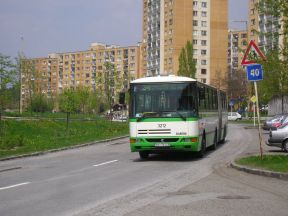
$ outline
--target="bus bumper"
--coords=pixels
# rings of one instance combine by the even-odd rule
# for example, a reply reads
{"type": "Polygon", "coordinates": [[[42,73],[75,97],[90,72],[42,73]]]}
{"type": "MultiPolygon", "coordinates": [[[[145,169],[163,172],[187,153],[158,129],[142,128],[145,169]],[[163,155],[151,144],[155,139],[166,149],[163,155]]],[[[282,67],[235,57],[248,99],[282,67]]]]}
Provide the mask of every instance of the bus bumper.
{"type": "Polygon", "coordinates": [[[153,138],[149,137],[150,138],[146,138],[140,137],[142,138],[130,138],[130,146],[131,152],[148,151],[154,152],[161,151],[199,151],[200,147],[199,146],[199,137],[195,137],[175,138],[165,138],[161,137],[157,138],[153,138]],[[168,142],[172,140],[174,141],[172,142],[168,142]]]}

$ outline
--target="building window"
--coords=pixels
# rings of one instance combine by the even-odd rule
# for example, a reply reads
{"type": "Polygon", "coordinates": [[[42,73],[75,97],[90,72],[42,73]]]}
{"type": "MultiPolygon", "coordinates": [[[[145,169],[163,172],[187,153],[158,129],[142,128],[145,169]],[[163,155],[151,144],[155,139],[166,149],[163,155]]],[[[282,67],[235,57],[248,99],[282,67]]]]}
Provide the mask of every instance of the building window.
{"type": "Polygon", "coordinates": [[[206,55],[207,54],[207,50],[201,50],[201,55],[206,55]]]}
{"type": "Polygon", "coordinates": [[[207,73],[207,69],[201,69],[201,73],[202,75],[206,75],[207,73]]]}
{"type": "Polygon", "coordinates": [[[203,27],[207,27],[207,21],[201,21],[201,26],[203,27]]]}
{"type": "Polygon", "coordinates": [[[207,2],[202,2],[201,6],[202,4],[202,8],[207,8],[207,2]]]}
{"type": "Polygon", "coordinates": [[[241,38],[247,38],[247,34],[245,33],[243,34],[241,34],[241,38]]]}
{"type": "Polygon", "coordinates": [[[207,12],[206,11],[202,11],[201,14],[202,17],[207,17],[207,12]]]}
{"type": "Polygon", "coordinates": [[[193,20],[193,26],[198,26],[198,21],[197,20],[193,20]]]}
{"type": "Polygon", "coordinates": [[[193,40],[193,45],[197,45],[197,40],[193,40]]]}
{"type": "Polygon", "coordinates": [[[203,30],[201,32],[201,36],[207,36],[207,31],[203,30]]]}
{"type": "Polygon", "coordinates": [[[198,16],[198,11],[193,11],[193,16],[198,16]]]}
{"type": "Polygon", "coordinates": [[[205,40],[201,40],[201,44],[202,46],[206,46],[207,45],[207,41],[205,40]]]}
{"type": "Polygon", "coordinates": [[[201,60],[201,65],[207,65],[207,60],[201,60]]]}
{"type": "Polygon", "coordinates": [[[195,8],[198,4],[198,2],[197,1],[193,1],[193,5],[195,8]]]}

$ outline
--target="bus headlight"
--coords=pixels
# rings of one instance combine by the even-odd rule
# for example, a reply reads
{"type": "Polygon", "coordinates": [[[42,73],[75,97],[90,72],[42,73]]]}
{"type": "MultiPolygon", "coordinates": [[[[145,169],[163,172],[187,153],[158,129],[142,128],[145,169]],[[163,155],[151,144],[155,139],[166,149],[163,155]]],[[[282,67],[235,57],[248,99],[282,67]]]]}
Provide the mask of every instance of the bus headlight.
{"type": "Polygon", "coordinates": [[[130,139],[130,144],[135,144],[136,143],[136,139],[130,139]]]}
{"type": "Polygon", "coordinates": [[[185,142],[194,142],[194,143],[198,142],[198,138],[196,137],[192,137],[194,138],[187,138],[186,137],[185,142]]]}

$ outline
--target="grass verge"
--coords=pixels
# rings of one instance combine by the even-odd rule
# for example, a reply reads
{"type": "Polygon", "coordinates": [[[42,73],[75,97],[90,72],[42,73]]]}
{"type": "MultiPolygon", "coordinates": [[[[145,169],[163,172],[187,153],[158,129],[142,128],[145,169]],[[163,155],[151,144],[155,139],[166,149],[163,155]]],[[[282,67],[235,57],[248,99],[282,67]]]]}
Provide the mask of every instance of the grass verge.
{"type": "Polygon", "coordinates": [[[263,158],[263,160],[261,160],[260,156],[253,156],[239,159],[235,161],[237,164],[249,167],[254,168],[262,169],[277,172],[288,173],[288,155],[264,155],[263,158]]]}
{"type": "Polygon", "coordinates": [[[66,121],[61,122],[50,120],[19,121],[15,120],[8,120],[2,121],[2,132],[0,136],[0,158],[31,153],[44,151],[53,149],[57,149],[85,143],[100,140],[107,139],[119,136],[128,135],[128,123],[116,122],[112,122],[100,118],[94,121],[74,121],[70,122],[68,131],[66,131],[66,121]]]}

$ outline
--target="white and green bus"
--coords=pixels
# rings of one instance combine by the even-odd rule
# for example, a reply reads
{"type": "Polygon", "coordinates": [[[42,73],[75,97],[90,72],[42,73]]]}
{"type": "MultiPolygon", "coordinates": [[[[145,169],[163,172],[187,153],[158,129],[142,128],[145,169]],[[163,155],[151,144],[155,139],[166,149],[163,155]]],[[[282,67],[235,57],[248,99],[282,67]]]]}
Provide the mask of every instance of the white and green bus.
{"type": "Polygon", "coordinates": [[[222,91],[210,86],[199,82],[191,78],[175,76],[159,76],[157,77],[148,77],[135,80],[130,83],[130,104],[129,108],[130,146],[132,152],[139,152],[140,158],[148,158],[150,153],[159,153],[167,151],[186,151],[197,152],[201,157],[205,155],[206,148],[210,147],[216,149],[217,143],[224,142],[227,132],[227,105],[226,94],[222,91]]]}

